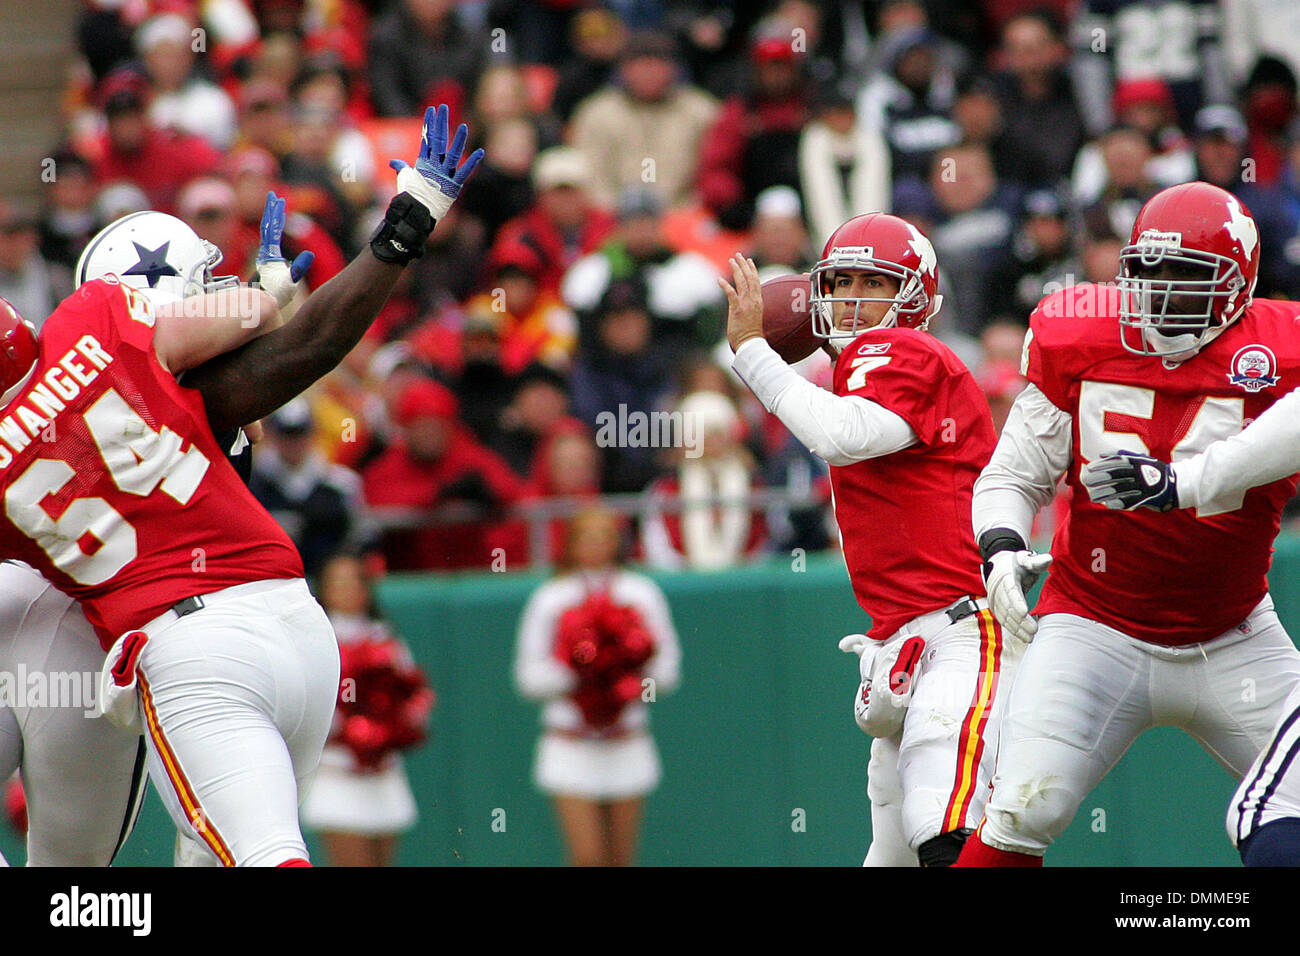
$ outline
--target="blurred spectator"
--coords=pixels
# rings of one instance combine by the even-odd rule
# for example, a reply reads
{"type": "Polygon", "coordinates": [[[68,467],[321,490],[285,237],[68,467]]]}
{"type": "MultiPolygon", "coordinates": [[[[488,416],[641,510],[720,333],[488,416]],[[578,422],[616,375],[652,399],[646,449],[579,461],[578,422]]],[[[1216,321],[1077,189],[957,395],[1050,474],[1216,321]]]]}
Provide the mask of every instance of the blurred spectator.
{"type": "Polygon", "coordinates": [[[439,510],[438,521],[413,529],[389,527],[382,534],[382,551],[389,570],[444,570],[474,568],[486,569],[515,543],[503,527],[498,512],[518,502],[525,492],[523,483],[500,458],[477,442],[459,420],[456,398],[447,388],[430,381],[418,381],[406,386],[396,397],[393,413],[398,435],[388,448],[362,471],[365,500],[371,508],[397,507],[422,511],[439,510]]]}
{"type": "Polygon", "coordinates": [[[54,310],[74,289],[72,272],[69,268],[48,261],[41,255],[38,219],[32,211],[0,203],[0,297],[8,300],[23,318],[39,329],[54,310]]]}
{"type": "Polygon", "coordinates": [[[714,123],[703,138],[696,185],[703,203],[727,229],[747,229],[752,219],[755,198],[765,189],[776,184],[799,188],[798,141],[811,112],[809,87],[804,76],[802,55],[794,49],[790,27],[780,21],[766,21],[751,43],[752,81],[748,92],[725,101],[714,123]]]}
{"type": "Polygon", "coordinates": [[[977,334],[994,312],[993,296],[1002,291],[990,288],[990,277],[1002,266],[1009,254],[1018,208],[1013,190],[997,182],[990,154],[984,146],[967,144],[936,152],[928,183],[935,202],[934,228],[929,236],[937,253],[942,273],[951,287],[951,298],[945,297],[944,326],[969,335],[977,334]]]}
{"type": "Polygon", "coordinates": [[[1083,207],[1082,214],[1085,225],[1092,234],[1112,233],[1127,240],[1140,207],[1162,187],[1150,178],[1151,147],[1147,138],[1138,130],[1118,126],[1104,135],[1098,144],[1104,169],[1104,185],[1097,198],[1083,207]]]}
{"type": "Polygon", "coordinates": [[[1277,185],[1268,188],[1272,205],[1281,210],[1279,236],[1275,243],[1280,246],[1281,255],[1270,260],[1277,273],[1269,278],[1272,288],[1264,286],[1261,278],[1259,295],[1300,300],[1300,119],[1296,119],[1289,128],[1287,140],[1288,144],[1287,163],[1283,166],[1277,185]]]}
{"type": "Polygon", "coordinates": [[[726,303],[716,280],[718,274],[711,262],[695,252],[674,253],[665,242],[661,225],[662,205],[655,191],[631,186],[620,195],[618,210],[619,226],[613,237],[596,252],[582,258],[566,273],[561,289],[566,304],[581,315],[589,315],[598,305],[612,282],[631,279],[645,286],[648,310],[655,323],[655,338],[685,344],[713,344],[720,334],[726,303]]]}
{"type": "Polygon", "coordinates": [[[895,55],[897,39],[923,30],[932,32],[930,44],[944,72],[955,77],[968,71],[972,52],[963,44],[947,38],[931,21],[931,9],[939,13],[941,5],[917,0],[884,0],[879,6],[876,18],[875,42],[869,52],[861,76],[869,77],[882,70],[887,70],[890,59],[895,55]]]}
{"type": "Polygon", "coordinates": [[[334,166],[333,154],[339,119],[326,107],[302,104],[294,106],[293,147],[280,163],[281,179],[291,192],[290,199],[295,210],[310,217],[329,234],[331,239],[346,252],[353,252],[353,234],[356,212],[344,194],[340,170],[334,166]]]}
{"type": "MultiPolygon", "coordinates": [[[[458,201],[437,223],[426,244],[426,254],[408,266],[406,271],[411,277],[410,293],[420,313],[426,315],[437,315],[469,297],[482,284],[486,252],[485,229],[480,222],[467,216],[458,201]]],[[[467,190],[461,198],[471,194],[467,190]]],[[[372,223],[365,228],[374,229],[372,223]]]]}
{"type": "Polygon", "coordinates": [[[1223,41],[1232,84],[1237,87],[1243,86],[1256,62],[1264,56],[1270,56],[1287,64],[1293,75],[1300,76],[1300,6],[1287,0],[1221,0],[1224,23],[1223,41]]]}
{"type": "Polygon", "coordinates": [[[685,510],[651,511],[643,524],[642,537],[646,562],[652,567],[677,569],[714,570],[730,567],[759,555],[764,543],[763,523],[746,502],[757,485],[755,463],[742,441],[742,420],[731,398],[712,390],[686,394],[675,410],[682,418],[683,448],[673,450],[677,462],[673,474],[657,479],[646,492],[655,500],[677,501],[685,510]]]}
{"type": "Polygon", "coordinates": [[[770,187],[757,197],[755,214],[750,239],[751,257],[758,267],[763,281],[777,275],[809,271],[815,258],[804,223],[801,204],[797,193],[788,187],[770,187]]]}
{"type": "Polygon", "coordinates": [[[514,40],[516,47],[513,54],[522,62],[556,66],[563,63],[569,51],[566,44],[574,17],[583,4],[574,0],[495,0],[492,5],[493,22],[501,25],[514,40]]]}
{"type": "Polygon", "coordinates": [[[226,150],[233,141],[236,123],[234,105],[224,90],[197,74],[193,46],[192,23],[184,16],[174,13],[163,13],[146,20],[136,32],[135,43],[154,93],[149,106],[149,118],[152,124],[161,129],[169,128],[201,137],[218,150],[226,150]]]}
{"type": "MultiPolygon", "coordinates": [[[[323,568],[317,592],[340,644],[341,686],[351,690],[336,715],[315,776],[300,808],[304,826],[320,831],[330,866],[388,866],[394,861],[399,835],[415,825],[419,812],[400,756],[401,747],[375,748],[371,739],[360,740],[347,725],[346,704],[373,690],[367,683],[377,677],[384,682],[378,689],[392,699],[397,726],[381,725],[388,734],[405,740],[422,737],[433,695],[412,659],[409,649],[378,615],[364,561],[344,553],[331,558],[323,568]],[[413,726],[408,719],[413,713],[418,718],[413,726]]],[[[372,716],[376,702],[369,701],[366,706],[372,716]]]]}
{"type": "Polygon", "coordinates": [[[668,205],[683,205],[691,199],[702,140],[718,114],[717,100],[680,79],[675,42],[669,34],[655,31],[633,32],[622,54],[617,83],[600,90],[579,105],[571,121],[571,144],[586,155],[594,174],[590,182],[591,196],[602,205],[612,206],[622,190],[635,184],[655,190],[668,205]]]}
{"type": "Polygon", "coordinates": [[[567,122],[579,103],[597,90],[608,84],[614,77],[626,38],[626,31],[622,23],[614,13],[599,6],[578,11],[571,24],[571,52],[558,67],[558,77],[551,104],[552,110],[561,121],[567,122]]]}
{"type": "MultiPolygon", "coordinates": [[[[503,314],[481,306],[467,309],[460,337],[460,358],[459,369],[451,384],[462,412],[462,420],[478,441],[490,447],[498,441],[501,427],[500,419],[511,399],[514,386],[513,377],[503,368],[500,336],[504,322],[503,314]]],[[[516,472],[522,477],[525,472],[516,472]]]]}
{"type": "MultiPolygon", "coordinates": [[[[526,475],[534,486],[549,487],[565,478],[557,474],[554,481],[538,477],[543,469],[538,456],[555,434],[571,425],[589,434],[587,428],[570,416],[570,405],[567,379],[559,371],[536,361],[524,368],[514,379],[514,391],[500,418],[501,429],[493,448],[501,455],[517,474],[526,475]]],[[[599,468],[592,484],[599,485],[599,468]]]]}
{"type": "Polygon", "coordinates": [[[1083,267],[1073,250],[1067,211],[1059,195],[1052,190],[1039,190],[1026,195],[1022,209],[1023,219],[1011,245],[1010,254],[999,270],[990,277],[989,284],[996,298],[993,307],[998,311],[1011,314],[1020,322],[1027,323],[1030,312],[1046,294],[1077,282],[1083,267]]]}
{"type": "Polygon", "coordinates": [[[105,79],[99,92],[99,101],[107,120],[107,129],[97,146],[97,158],[93,165],[95,181],[102,184],[125,180],[135,183],[145,192],[153,209],[173,213],[175,197],[181,185],[197,176],[216,171],[221,162],[221,155],[202,138],[169,130],[161,130],[151,124],[146,114],[147,84],[139,75],[129,71],[118,71],[105,79]]]}
{"type": "Polygon", "coordinates": [[[1119,255],[1122,247],[1128,243],[1129,231],[1122,237],[1105,228],[1103,223],[1101,229],[1086,231],[1081,250],[1081,257],[1084,267],[1083,282],[1111,285],[1115,284],[1120,265],[1119,255]]]}
{"type": "Polygon", "coordinates": [[[1070,174],[1075,154],[1084,140],[1084,130],[1066,69],[1068,51],[1060,25],[1049,12],[1036,11],[1012,17],[1002,29],[1001,48],[1005,71],[994,76],[994,88],[1001,110],[1002,127],[994,159],[1001,174],[1028,186],[1053,186],[1070,174]]]}
{"type": "Polygon", "coordinates": [[[149,210],[150,206],[148,198],[140,188],[132,183],[119,181],[105,186],[98,191],[95,198],[94,211],[100,228],[130,213],[149,210]]]}
{"type": "Polygon", "coordinates": [[[61,150],[52,155],[54,175],[45,193],[47,204],[41,215],[39,225],[41,255],[48,261],[73,269],[87,243],[104,224],[97,219],[95,205],[96,192],[89,163],[73,151],[61,150]]]}
{"type": "Polygon", "coordinates": [[[585,334],[569,380],[575,415],[596,432],[598,443],[606,452],[601,487],[608,492],[641,492],[657,473],[658,444],[652,445],[648,428],[641,428],[642,439],[634,438],[629,426],[626,436],[619,422],[648,421],[651,413],[659,411],[672,386],[669,359],[653,339],[652,322],[641,291],[633,282],[613,282],[600,304],[591,334],[585,334]]]}
{"type": "Polygon", "coordinates": [[[537,130],[533,123],[525,119],[508,119],[497,124],[488,131],[484,144],[485,156],[474,174],[474,188],[465,190],[453,208],[479,219],[488,236],[495,236],[503,224],[525,212],[533,203],[534,197],[530,173],[538,152],[537,130]]]}
{"type": "Polygon", "coordinates": [[[570,366],[577,342],[577,324],[573,313],[565,305],[557,292],[543,287],[540,279],[543,271],[537,258],[526,246],[504,248],[492,258],[490,278],[493,288],[470,299],[465,306],[466,316],[480,315],[497,326],[500,365],[507,373],[513,375],[535,360],[562,370],[570,366]]]}
{"type": "MultiPolygon", "coordinates": [[[[236,219],[230,246],[222,246],[226,267],[248,281],[255,272],[255,256],[259,241],[259,229],[268,191],[275,191],[283,197],[287,193],[279,178],[277,162],[271,154],[256,147],[243,147],[231,153],[224,167],[235,191],[234,208],[236,219]]],[[[285,227],[282,244],[285,256],[291,259],[303,250],[315,253],[315,260],[304,280],[310,289],[318,288],[346,266],[344,254],[328,233],[300,208],[298,192],[292,191],[287,198],[285,227]]]]}
{"type": "MultiPolygon", "coordinates": [[[[202,238],[213,244],[221,251],[235,246],[235,234],[238,227],[234,206],[235,196],[233,188],[223,179],[211,175],[194,179],[184,186],[177,197],[177,216],[184,221],[202,238]]],[[[219,271],[233,273],[242,267],[240,262],[224,262],[213,264],[223,266],[219,271]]]]}
{"type": "Polygon", "coordinates": [[[893,179],[925,176],[934,151],[957,143],[962,132],[951,116],[956,94],[956,76],[939,57],[937,37],[926,27],[895,30],[880,41],[882,68],[867,80],[859,94],[857,116],[871,128],[881,130],[890,148],[893,179]]]}
{"type": "Polygon", "coordinates": [[[288,95],[285,88],[269,80],[258,80],[247,83],[241,93],[237,134],[237,141],[240,145],[255,146],[268,152],[278,159],[288,153],[292,146],[293,134],[288,95]]]}
{"type": "Polygon", "coordinates": [[[648,708],[643,701],[643,680],[649,680],[656,696],[673,692],[679,681],[681,652],[666,598],[650,578],[622,570],[620,521],[612,512],[595,507],[571,518],[560,572],[532,593],[521,616],[513,670],[515,687],[523,697],[543,702],[542,727],[533,770],[534,783],[554,801],[570,864],[582,866],[628,866],[635,862],[642,800],[658,786],[662,771],[658,751],[648,729],[648,708]],[[586,624],[587,635],[576,634],[586,624]]]}
{"type": "Polygon", "coordinates": [[[485,38],[462,27],[456,17],[454,0],[396,0],[373,21],[370,35],[368,61],[371,95],[376,114],[380,116],[420,116],[427,106],[447,102],[453,115],[462,115],[467,96],[483,66],[487,50],[485,38]]]}
{"type": "Polygon", "coordinates": [[[1077,154],[1072,179],[1075,201],[1083,205],[1096,201],[1105,189],[1109,175],[1103,148],[1109,134],[1120,128],[1136,131],[1145,138],[1148,150],[1144,168],[1145,177],[1158,188],[1188,181],[1194,174],[1194,158],[1188,141],[1178,126],[1174,102],[1168,85],[1159,79],[1139,79],[1125,82],[1117,86],[1114,98],[1114,112],[1117,117],[1116,126],[1094,142],[1084,145],[1077,154]]]}
{"type": "Polygon", "coordinates": [[[1244,203],[1255,219],[1260,233],[1260,263],[1256,295],[1267,297],[1286,290],[1292,267],[1289,262],[1287,244],[1293,235],[1289,205],[1282,189],[1257,183],[1257,168],[1253,158],[1244,154],[1248,136],[1244,119],[1235,108],[1225,105],[1203,107],[1197,114],[1195,143],[1196,179],[1209,182],[1233,193],[1244,203]]]}
{"type": "Polygon", "coordinates": [[[592,176],[590,165],[582,152],[562,145],[539,153],[533,166],[532,183],[536,199],[530,208],[502,226],[490,254],[491,260],[499,262],[516,258],[521,247],[539,263],[538,280],[543,291],[558,291],[565,271],[583,255],[595,251],[617,225],[613,216],[593,203],[586,186],[592,176]]]}
{"type": "Polygon", "coordinates": [[[1006,154],[1002,144],[1005,134],[1002,109],[990,79],[979,75],[964,77],[957,85],[957,94],[950,114],[960,131],[959,142],[979,145],[987,149],[994,160],[999,177],[1005,178],[998,164],[1006,154]]]}
{"type": "Polygon", "coordinates": [[[266,419],[266,438],[255,447],[249,489],[292,539],[302,558],[306,575],[312,579],[322,571],[330,557],[341,550],[355,550],[367,543],[373,531],[365,515],[359,475],[343,466],[330,463],[313,447],[315,423],[307,400],[298,397],[266,419]]]}
{"type": "MultiPolygon", "coordinates": [[[[511,63],[497,62],[485,69],[479,77],[474,93],[469,123],[474,138],[479,142],[490,137],[497,126],[514,121],[522,121],[532,125],[539,148],[547,148],[560,144],[561,132],[559,125],[549,113],[537,113],[532,108],[528,83],[522,68],[511,63]]],[[[477,143],[471,142],[465,149],[470,150],[477,143]]]]}
{"type": "Polygon", "coordinates": [[[1203,105],[1228,101],[1232,98],[1221,41],[1222,21],[1218,0],[1081,0],[1069,34],[1074,53],[1071,66],[1078,102],[1089,135],[1098,136],[1119,120],[1112,108],[1112,94],[1126,81],[1155,77],[1167,83],[1177,110],[1178,126],[1190,130],[1195,113],[1203,105]]]}
{"type": "Polygon", "coordinates": [[[134,53],[133,33],[139,21],[149,11],[145,3],[129,4],[119,0],[87,0],[83,7],[78,27],[78,48],[90,68],[95,82],[100,81],[116,68],[131,61],[134,53]]]}
{"type": "Polygon", "coordinates": [[[351,122],[347,108],[351,98],[349,72],[339,59],[331,54],[319,54],[307,59],[291,90],[295,108],[308,115],[319,116],[327,129],[320,146],[325,155],[318,162],[332,172],[330,182],[351,210],[363,209],[371,203],[376,183],[376,170],[371,141],[351,122]]]}
{"type": "MultiPolygon", "coordinates": [[[[602,457],[590,430],[574,418],[563,418],[551,428],[537,449],[528,482],[528,494],[531,501],[544,501],[548,499],[585,499],[594,504],[601,490],[602,457]]],[[[555,565],[564,561],[564,543],[568,522],[564,517],[545,521],[535,518],[521,527],[521,532],[528,534],[530,563],[555,565]]]]}
{"type": "Polygon", "coordinates": [[[1284,63],[1271,57],[1263,57],[1256,63],[1242,92],[1241,100],[1249,134],[1247,151],[1254,161],[1256,181],[1262,184],[1276,183],[1284,159],[1286,129],[1296,114],[1297,77],[1284,63]]]}
{"type": "Polygon", "coordinates": [[[813,119],[803,128],[798,149],[801,190],[807,210],[807,222],[815,237],[829,236],[839,225],[855,215],[889,209],[891,182],[890,153],[878,129],[858,120],[852,97],[836,84],[823,84],[813,98],[813,119]]]}

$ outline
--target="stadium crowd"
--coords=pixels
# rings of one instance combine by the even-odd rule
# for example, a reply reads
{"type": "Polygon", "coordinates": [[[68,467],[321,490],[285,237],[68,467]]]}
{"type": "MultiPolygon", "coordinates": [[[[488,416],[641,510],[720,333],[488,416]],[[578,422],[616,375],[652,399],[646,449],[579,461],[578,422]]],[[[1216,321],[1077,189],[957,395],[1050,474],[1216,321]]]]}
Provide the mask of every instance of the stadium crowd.
{"type": "MultiPolygon", "coordinates": [[[[487,157],[361,345],[306,397],[274,415],[255,454],[253,490],[296,539],[311,575],[340,547],[373,547],[389,569],[510,568],[554,560],[564,513],[537,504],[615,494],[642,496],[632,553],[657,566],[713,567],[771,552],[832,547],[825,469],[731,377],[723,329],[726,303],[716,281],[731,253],[744,249],[768,276],[809,270],[830,230],[851,215],[881,208],[915,221],[937,248],[946,306],[930,327],[973,368],[999,421],[1019,389],[1020,343],[1030,310],[1045,293],[1077,281],[1112,281],[1136,211],[1156,190],[1200,178],[1233,191],[1254,212],[1264,236],[1258,295],[1300,299],[1300,4],[1252,0],[775,0],[765,3],[644,0],[86,0],[77,36],[81,59],[62,97],[66,129],[40,209],[0,203],[0,294],[38,325],[71,290],[71,271],[90,236],[121,214],[150,207],[178,215],[224,253],[219,271],[251,278],[266,191],[288,196],[285,254],[316,253],[306,284],[318,288],[362,248],[395,188],[386,160],[406,153],[427,105],[448,102],[487,157]],[[701,511],[690,501],[746,501],[760,487],[785,493],[701,511]],[[660,443],[656,423],[679,431],[660,443]]],[[[814,355],[801,370],[828,382],[828,359],[814,355]]]]}

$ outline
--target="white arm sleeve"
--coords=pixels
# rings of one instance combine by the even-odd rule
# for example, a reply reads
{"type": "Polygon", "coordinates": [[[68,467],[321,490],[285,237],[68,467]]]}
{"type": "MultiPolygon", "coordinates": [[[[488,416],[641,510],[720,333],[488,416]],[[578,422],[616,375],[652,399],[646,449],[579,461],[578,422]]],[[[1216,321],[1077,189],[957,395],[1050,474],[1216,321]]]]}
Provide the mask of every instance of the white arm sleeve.
{"type": "Polygon", "coordinates": [[[521,695],[534,700],[544,700],[565,694],[573,689],[577,682],[575,673],[553,656],[552,649],[559,618],[566,606],[557,579],[542,585],[530,598],[523,611],[519,628],[514,671],[515,686],[521,695]]]}
{"type": "Polygon", "coordinates": [[[1058,408],[1035,386],[1030,384],[1020,394],[1011,408],[998,443],[989,462],[974,485],[972,507],[973,528],[977,538],[991,528],[1007,528],[1016,532],[1028,543],[1034,518],[1039,508],[1052,500],[1058,481],[1070,464],[1072,443],[1072,416],[1058,408]]]}
{"type": "Polygon", "coordinates": [[[733,360],[733,369],[768,410],[777,416],[806,447],[832,465],[841,466],[894,453],[915,444],[918,438],[905,420],[883,406],[860,396],[838,396],[803,378],[781,359],[764,339],[754,337],[742,343],[733,360]]]}
{"type": "Polygon", "coordinates": [[[1300,389],[1282,396],[1239,434],[1210,444],[1203,452],[1174,463],[1172,467],[1176,477],[1179,506],[1185,508],[1212,506],[1222,498],[1237,498],[1251,488],[1290,476],[1300,470],[1300,389]]]}

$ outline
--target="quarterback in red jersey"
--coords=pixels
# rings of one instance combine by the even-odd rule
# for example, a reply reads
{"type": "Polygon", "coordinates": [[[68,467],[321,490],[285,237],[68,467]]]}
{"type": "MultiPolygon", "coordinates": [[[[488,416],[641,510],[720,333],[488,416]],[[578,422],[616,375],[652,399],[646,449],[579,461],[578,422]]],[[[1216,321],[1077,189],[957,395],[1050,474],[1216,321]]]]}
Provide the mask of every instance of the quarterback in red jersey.
{"type": "Polygon", "coordinates": [[[981,815],[995,754],[1002,703],[1019,648],[1004,646],[1000,629],[987,607],[967,515],[973,484],[996,443],[989,407],[968,370],[952,352],[924,329],[941,304],[935,255],[929,242],[905,220],[879,213],[852,218],[832,234],[810,279],[814,328],[836,355],[832,393],[817,387],[786,366],[761,336],[761,289],[753,262],[738,256],[731,262],[735,287],[722,282],[729,301],[728,333],[736,371],[758,397],[797,437],[830,464],[835,508],[851,582],[861,607],[873,618],[869,635],[852,635],[840,648],[859,653],[862,683],[855,699],[855,718],[873,740],[868,776],[873,836],[865,865],[951,865],[981,815]]]}
{"type": "Polygon", "coordinates": [[[1275,614],[1265,578],[1283,506],[1297,488],[1294,474],[1254,489],[1230,492],[1174,515],[1116,510],[1090,500],[1087,485],[1098,462],[1123,450],[1178,461],[1240,431],[1300,380],[1300,305],[1252,299],[1260,258],[1258,227],[1235,196],[1207,183],[1189,183],[1163,190],[1137,216],[1116,286],[1081,285],[1047,296],[1032,314],[1023,360],[1030,385],[1015,404],[992,459],[976,484],[973,513],[993,610],[1006,629],[1031,641],[1008,706],[994,787],[979,834],[964,849],[960,865],[1039,865],[1048,846],[1065,830],[1081,802],[1141,732],[1155,725],[1179,726],[1192,734],[1239,780],[1264,746],[1300,673],[1300,655],[1275,614]],[[1029,522],[1063,473],[1072,491],[1069,513],[1053,540],[1050,559],[1027,550],[1029,522]],[[1023,594],[1047,559],[1054,562],[1035,611],[1041,620],[1030,617],[1023,594]]]}

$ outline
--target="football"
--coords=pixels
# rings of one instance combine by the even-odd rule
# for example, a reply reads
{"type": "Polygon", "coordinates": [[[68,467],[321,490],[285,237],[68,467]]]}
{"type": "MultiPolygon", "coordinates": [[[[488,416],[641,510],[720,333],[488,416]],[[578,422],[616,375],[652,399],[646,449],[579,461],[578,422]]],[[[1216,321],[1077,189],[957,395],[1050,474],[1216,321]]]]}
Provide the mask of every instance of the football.
{"type": "Polygon", "coordinates": [[[762,284],[763,314],[763,336],[786,363],[795,363],[809,356],[821,346],[824,340],[813,335],[809,302],[811,291],[809,273],[799,275],[787,275],[770,279],[762,284]]]}

